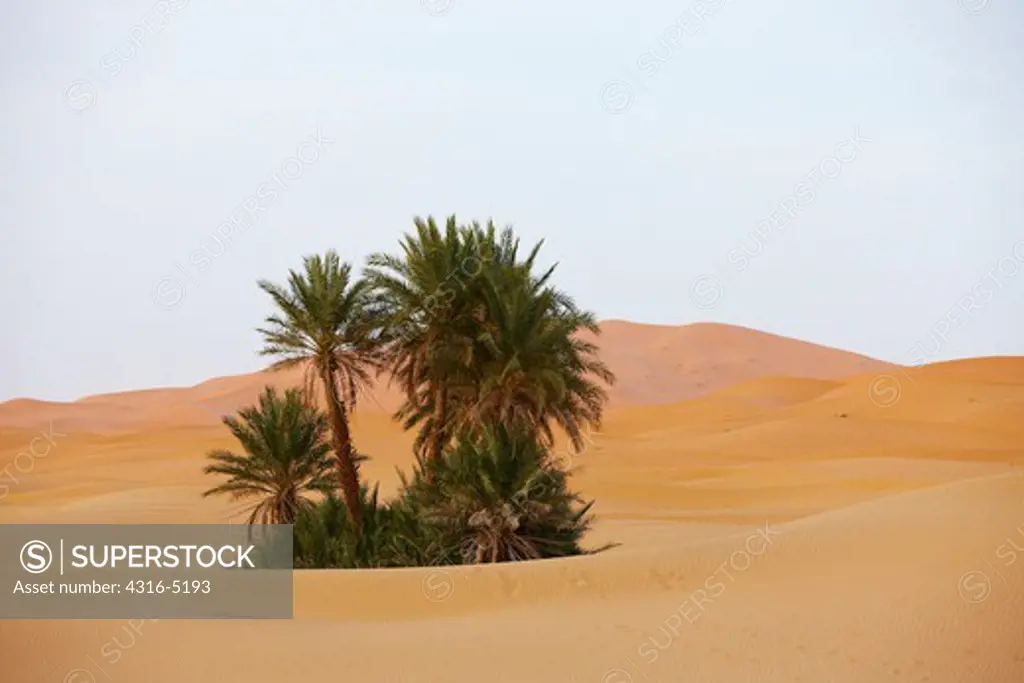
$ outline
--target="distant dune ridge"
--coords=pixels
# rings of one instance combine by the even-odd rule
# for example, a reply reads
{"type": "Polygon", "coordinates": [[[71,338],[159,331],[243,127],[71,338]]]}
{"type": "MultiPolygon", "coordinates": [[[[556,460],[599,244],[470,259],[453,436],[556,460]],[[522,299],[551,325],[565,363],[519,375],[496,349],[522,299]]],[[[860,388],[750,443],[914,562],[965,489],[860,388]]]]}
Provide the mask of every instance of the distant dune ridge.
{"type": "Polygon", "coordinates": [[[646,325],[609,319],[601,324],[602,333],[598,339],[605,362],[617,373],[619,381],[612,394],[612,403],[620,405],[647,405],[671,403],[704,395],[733,384],[768,377],[790,377],[828,380],[859,374],[889,370],[898,366],[853,353],[739,326],[710,323],[699,323],[680,326],[646,325]]]}
{"type": "MultiPolygon", "coordinates": [[[[296,572],[294,621],[205,622],[162,620],[129,633],[127,621],[0,621],[0,653],[5,681],[243,681],[323,683],[345,680],[464,683],[697,681],[1022,683],[1024,676],[1024,419],[1024,357],[981,358],[904,368],[829,348],[728,325],[653,326],[606,320],[600,342],[604,359],[619,376],[602,429],[573,460],[573,487],[596,501],[597,522],[587,544],[612,549],[581,557],[486,566],[296,572]]],[[[18,399],[0,405],[0,523],[215,523],[245,519],[238,504],[199,495],[210,483],[202,468],[208,449],[236,446],[218,418],[254,400],[263,384],[297,384],[294,372],[217,378],[189,388],[125,392],[60,404],[18,399]]],[[[352,420],[355,444],[371,457],[361,471],[390,496],[411,464],[411,437],[389,417],[396,393],[382,389],[352,420]]]]}
{"type": "MultiPolygon", "coordinates": [[[[768,377],[794,377],[826,380],[891,369],[897,366],[856,354],[737,326],[708,323],[673,326],[641,324],[609,319],[601,324],[602,334],[597,338],[602,358],[617,375],[618,381],[610,391],[610,408],[671,403],[701,396],[733,384],[768,377]]],[[[70,429],[104,432],[139,429],[159,425],[200,425],[217,423],[223,414],[234,412],[239,406],[253,403],[265,384],[283,387],[301,384],[301,370],[262,372],[211,379],[192,387],[152,389],[92,396],[68,403],[17,399],[0,404],[0,427],[34,428],[43,416],[70,429]]],[[[383,385],[362,401],[360,411],[394,410],[401,400],[395,390],[383,385]]]]}

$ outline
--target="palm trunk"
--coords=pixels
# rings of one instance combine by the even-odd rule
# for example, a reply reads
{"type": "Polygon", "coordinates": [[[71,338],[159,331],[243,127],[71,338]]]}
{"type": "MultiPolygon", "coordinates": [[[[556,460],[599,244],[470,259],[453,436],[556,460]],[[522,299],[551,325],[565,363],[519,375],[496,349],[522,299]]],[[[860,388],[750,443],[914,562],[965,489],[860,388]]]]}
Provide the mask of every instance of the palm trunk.
{"type": "Polygon", "coordinates": [[[447,443],[447,422],[448,418],[447,411],[447,386],[442,382],[436,392],[434,410],[434,432],[430,452],[430,458],[436,461],[442,457],[443,450],[447,443]]]}
{"type": "Polygon", "coordinates": [[[355,528],[359,533],[362,529],[362,512],[358,474],[352,454],[352,447],[346,408],[341,401],[332,374],[326,370],[321,372],[321,377],[324,384],[338,465],[338,477],[344,499],[355,528]]]}

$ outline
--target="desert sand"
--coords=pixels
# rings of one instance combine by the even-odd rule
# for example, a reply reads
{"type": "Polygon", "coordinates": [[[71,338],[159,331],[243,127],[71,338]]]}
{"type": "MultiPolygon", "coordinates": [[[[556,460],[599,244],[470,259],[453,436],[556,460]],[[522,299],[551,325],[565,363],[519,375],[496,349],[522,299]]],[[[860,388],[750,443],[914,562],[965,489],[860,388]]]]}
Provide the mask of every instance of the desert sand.
{"type": "MultiPolygon", "coordinates": [[[[580,456],[563,455],[576,470],[574,487],[596,501],[597,524],[587,543],[614,546],[592,556],[509,565],[423,569],[296,572],[294,621],[0,622],[1,681],[160,683],[185,681],[308,682],[546,681],[849,682],[901,681],[1019,683],[1024,676],[1024,419],[1024,357],[982,358],[905,369],[851,353],[725,325],[657,326],[604,322],[601,354],[619,376],[603,427],[580,456]]],[[[0,522],[239,522],[241,511],[227,501],[199,497],[210,481],[200,472],[207,449],[234,446],[218,416],[253,400],[263,383],[294,384],[297,374],[256,374],[216,379],[190,388],[129,392],[61,403],[21,399],[0,404],[0,468],[11,465],[0,502],[0,522]],[[44,457],[18,456],[42,433],[50,447],[44,457]]],[[[364,400],[354,420],[355,443],[372,458],[363,471],[389,494],[397,485],[396,467],[408,469],[410,439],[387,416],[398,397],[384,386],[364,400]]]]}

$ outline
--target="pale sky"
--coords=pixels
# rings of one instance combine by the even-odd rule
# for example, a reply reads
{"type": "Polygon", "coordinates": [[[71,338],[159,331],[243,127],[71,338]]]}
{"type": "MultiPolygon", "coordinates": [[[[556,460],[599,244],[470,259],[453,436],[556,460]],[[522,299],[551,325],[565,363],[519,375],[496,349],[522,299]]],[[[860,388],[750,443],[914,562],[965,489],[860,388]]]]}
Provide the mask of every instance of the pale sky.
{"type": "Polygon", "coordinates": [[[59,400],[116,390],[189,384],[262,367],[255,329],[270,310],[257,279],[282,280],[305,254],[332,248],[359,265],[370,251],[393,250],[415,214],[510,222],[528,243],[544,237],[544,259],[560,262],[557,283],[600,317],[669,324],[709,321],[735,323],[906,363],[979,355],[1024,354],[1024,47],[1024,7],[1014,0],[835,0],[569,1],[419,0],[364,2],[117,0],[99,3],[5,0],[0,18],[4,107],[0,113],[3,337],[0,346],[0,400],[23,396],[59,400]],[[239,223],[220,248],[212,236],[234,214],[239,223]]]}

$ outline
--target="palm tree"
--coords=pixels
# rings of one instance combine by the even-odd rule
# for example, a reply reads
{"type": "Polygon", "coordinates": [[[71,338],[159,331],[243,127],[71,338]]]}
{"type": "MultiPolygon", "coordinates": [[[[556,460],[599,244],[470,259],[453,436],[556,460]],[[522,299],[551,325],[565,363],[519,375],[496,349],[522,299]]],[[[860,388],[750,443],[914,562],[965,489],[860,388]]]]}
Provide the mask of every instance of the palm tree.
{"type": "Polygon", "coordinates": [[[577,451],[584,445],[584,428],[599,428],[606,394],[599,382],[614,383],[614,375],[596,358],[597,348],[580,333],[600,334],[593,314],[579,310],[571,298],[548,285],[554,266],[538,276],[533,271],[542,241],[520,261],[519,242],[509,227],[499,233],[493,224],[457,226],[453,215],[442,232],[431,219],[416,221],[417,233],[402,240],[403,256],[373,255],[366,274],[380,293],[388,352],[388,366],[408,397],[398,415],[406,429],[422,425],[415,447],[436,460],[456,432],[472,432],[486,422],[501,422],[521,431],[536,433],[545,446],[553,442],[552,423],[561,426],[577,451]]]}
{"type": "Polygon", "coordinates": [[[553,425],[560,427],[569,438],[574,450],[579,451],[584,445],[586,431],[599,428],[608,393],[600,384],[614,384],[614,375],[597,356],[597,346],[585,338],[586,334],[597,336],[601,331],[593,314],[579,309],[570,297],[548,285],[554,266],[538,277],[530,273],[539,248],[539,243],[521,265],[489,269],[483,289],[485,323],[476,337],[471,395],[461,402],[453,428],[460,431],[473,431],[483,424],[502,424],[516,432],[536,434],[544,446],[551,447],[554,440],[553,425]]]}
{"type": "Polygon", "coordinates": [[[439,228],[432,217],[415,219],[415,233],[405,235],[400,244],[403,255],[374,254],[369,257],[366,275],[376,290],[387,366],[407,399],[395,417],[402,420],[406,429],[422,425],[414,446],[418,454],[437,459],[450,439],[449,394],[470,359],[474,329],[472,317],[473,285],[490,255],[481,251],[469,230],[458,227],[454,215],[447,219],[444,229],[439,228]]]}
{"type": "Polygon", "coordinates": [[[267,327],[258,329],[265,342],[260,354],[279,357],[271,369],[281,369],[301,365],[305,366],[306,396],[313,398],[318,382],[324,391],[333,435],[339,481],[344,499],[356,529],[362,528],[358,457],[355,453],[349,427],[349,414],[356,406],[358,395],[372,380],[371,371],[378,369],[377,344],[370,325],[370,306],[368,283],[364,280],[353,281],[350,265],[341,263],[337,253],[331,250],[322,257],[318,255],[305,257],[303,271],[290,270],[287,288],[260,280],[259,285],[273,300],[279,312],[266,318],[267,327]]]}
{"type": "Polygon", "coordinates": [[[531,434],[520,434],[501,425],[487,425],[474,436],[466,435],[444,458],[424,461],[415,471],[412,481],[403,481],[402,502],[408,508],[417,511],[428,527],[438,529],[446,541],[444,558],[464,563],[515,561],[580,554],[579,540],[591,525],[590,505],[568,489],[567,474],[554,463],[549,454],[531,434]]]}
{"type": "Polygon", "coordinates": [[[229,494],[235,499],[260,498],[252,509],[248,524],[292,524],[301,510],[313,508],[313,503],[304,495],[311,492],[328,493],[334,488],[327,436],[328,428],[326,418],[306,402],[298,389],[287,390],[282,400],[272,387],[267,387],[260,397],[258,406],[250,406],[239,411],[238,417],[225,416],[223,420],[244,450],[244,456],[225,450],[212,450],[207,457],[214,462],[204,468],[204,473],[226,475],[229,480],[204,492],[203,497],[218,494],[229,494]]]}

